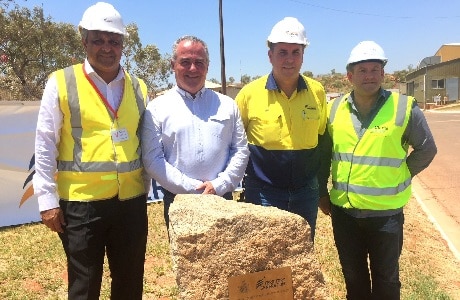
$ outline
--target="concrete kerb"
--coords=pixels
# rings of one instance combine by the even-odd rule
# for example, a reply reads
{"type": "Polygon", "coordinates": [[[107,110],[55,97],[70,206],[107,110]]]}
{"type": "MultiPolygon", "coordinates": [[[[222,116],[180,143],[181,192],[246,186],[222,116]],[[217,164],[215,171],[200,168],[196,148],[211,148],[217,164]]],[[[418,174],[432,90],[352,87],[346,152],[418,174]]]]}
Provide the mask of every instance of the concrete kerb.
{"type": "Polygon", "coordinates": [[[454,236],[460,236],[460,229],[457,223],[449,216],[442,212],[442,209],[437,202],[433,194],[418,178],[414,177],[412,181],[413,188],[412,193],[414,197],[431,222],[433,223],[436,229],[440,232],[441,236],[446,242],[449,248],[457,260],[460,261],[460,240],[454,240],[454,236]]]}

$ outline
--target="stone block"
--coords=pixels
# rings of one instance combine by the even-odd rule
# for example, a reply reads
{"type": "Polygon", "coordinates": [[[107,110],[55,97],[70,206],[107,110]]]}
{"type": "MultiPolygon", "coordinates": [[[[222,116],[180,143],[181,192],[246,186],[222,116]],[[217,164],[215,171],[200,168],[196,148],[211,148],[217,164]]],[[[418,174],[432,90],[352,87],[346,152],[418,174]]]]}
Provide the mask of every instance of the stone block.
{"type": "Polygon", "coordinates": [[[326,299],[325,281],[314,255],[313,243],[309,240],[310,228],[307,222],[300,216],[272,207],[266,207],[228,200],[212,195],[177,195],[169,210],[170,220],[169,230],[172,260],[181,299],[213,299],[228,299],[228,278],[234,276],[289,266],[292,270],[294,299],[326,299]]]}

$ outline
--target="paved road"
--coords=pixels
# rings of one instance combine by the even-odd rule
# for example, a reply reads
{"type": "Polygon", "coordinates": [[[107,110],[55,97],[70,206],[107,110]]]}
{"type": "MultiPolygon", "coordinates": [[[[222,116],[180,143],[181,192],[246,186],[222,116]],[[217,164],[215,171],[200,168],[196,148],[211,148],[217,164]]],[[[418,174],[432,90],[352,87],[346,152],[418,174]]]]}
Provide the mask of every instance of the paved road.
{"type": "Polygon", "coordinates": [[[456,111],[426,111],[425,115],[436,142],[438,149],[438,153],[431,165],[417,176],[414,181],[414,195],[428,214],[430,218],[436,225],[447,242],[454,255],[460,260],[460,153],[460,108],[456,111]]]}

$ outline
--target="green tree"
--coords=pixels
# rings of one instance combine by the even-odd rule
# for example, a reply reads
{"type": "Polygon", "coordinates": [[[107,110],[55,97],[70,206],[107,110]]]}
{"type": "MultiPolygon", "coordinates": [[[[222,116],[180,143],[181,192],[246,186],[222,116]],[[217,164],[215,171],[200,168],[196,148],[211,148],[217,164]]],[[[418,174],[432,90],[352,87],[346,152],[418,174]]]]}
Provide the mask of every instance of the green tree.
{"type": "MultiPolygon", "coordinates": [[[[49,74],[56,70],[84,61],[86,55],[81,42],[81,37],[76,27],[68,23],[57,23],[52,21],[51,17],[44,17],[43,9],[39,7],[31,9],[19,6],[12,1],[6,0],[0,0],[0,55],[0,98],[28,100],[36,100],[40,99],[49,74]]],[[[122,63],[123,67],[128,71],[141,78],[145,81],[150,92],[154,92],[162,86],[168,86],[168,79],[172,72],[170,66],[168,53],[162,56],[156,46],[150,45],[143,47],[138,35],[137,24],[128,24],[127,29],[129,36],[125,39],[122,63]]]]}
{"type": "Polygon", "coordinates": [[[0,84],[3,90],[8,90],[10,98],[25,100],[36,100],[40,98],[48,76],[51,72],[79,61],[83,61],[85,56],[80,39],[73,25],[64,23],[53,23],[50,17],[44,17],[42,8],[36,7],[32,10],[15,5],[11,10],[1,9],[0,20],[0,55],[4,58],[1,63],[0,84]]]}
{"type": "Polygon", "coordinates": [[[132,23],[127,25],[128,36],[124,42],[124,58],[122,63],[126,71],[131,72],[135,75],[144,80],[150,92],[156,92],[168,86],[168,79],[172,72],[170,65],[170,55],[166,54],[162,56],[158,48],[154,45],[147,44],[147,46],[143,47],[138,34],[138,29],[137,25],[132,23]]]}
{"type": "Polygon", "coordinates": [[[228,79],[230,84],[234,84],[235,80],[235,78],[233,77],[229,77],[229,79],[228,79]]]}
{"type": "Polygon", "coordinates": [[[309,71],[304,71],[302,74],[305,76],[312,78],[313,78],[314,75],[313,72],[309,71]]]}
{"type": "Polygon", "coordinates": [[[410,65],[406,68],[408,69],[396,71],[393,74],[396,82],[405,82],[407,74],[412,73],[414,69],[412,65],[410,65]]]}
{"type": "Polygon", "coordinates": [[[240,80],[243,85],[247,84],[251,81],[251,77],[249,75],[245,74],[241,76],[241,80],[240,80]]]}

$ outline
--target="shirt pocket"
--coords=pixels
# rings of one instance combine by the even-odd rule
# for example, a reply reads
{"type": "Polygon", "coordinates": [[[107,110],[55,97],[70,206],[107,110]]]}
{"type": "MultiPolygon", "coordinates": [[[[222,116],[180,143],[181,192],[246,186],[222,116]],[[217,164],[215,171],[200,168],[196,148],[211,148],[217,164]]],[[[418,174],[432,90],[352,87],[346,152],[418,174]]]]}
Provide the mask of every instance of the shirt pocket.
{"type": "Polygon", "coordinates": [[[216,116],[211,116],[209,119],[208,126],[206,126],[208,131],[210,135],[216,139],[217,141],[221,141],[230,136],[231,138],[232,127],[230,121],[230,116],[226,115],[214,115],[216,116]]]}
{"type": "Polygon", "coordinates": [[[311,120],[319,120],[320,118],[320,113],[318,107],[311,107],[307,105],[306,105],[304,109],[302,111],[302,115],[303,119],[308,121],[311,120]]]}
{"type": "Polygon", "coordinates": [[[295,145],[295,148],[299,147],[301,149],[309,149],[317,146],[318,140],[318,134],[320,118],[319,110],[316,108],[309,108],[307,105],[302,111],[302,119],[300,128],[302,128],[302,133],[298,135],[299,139],[299,144],[295,145]]]}
{"type": "Polygon", "coordinates": [[[304,120],[304,126],[302,127],[304,132],[299,136],[303,137],[301,139],[301,143],[300,148],[307,149],[313,148],[317,146],[318,142],[319,120],[320,119],[308,119],[304,120]]]}

